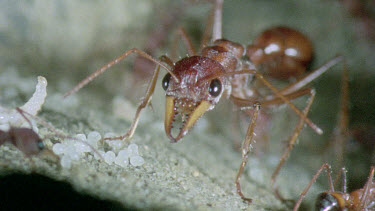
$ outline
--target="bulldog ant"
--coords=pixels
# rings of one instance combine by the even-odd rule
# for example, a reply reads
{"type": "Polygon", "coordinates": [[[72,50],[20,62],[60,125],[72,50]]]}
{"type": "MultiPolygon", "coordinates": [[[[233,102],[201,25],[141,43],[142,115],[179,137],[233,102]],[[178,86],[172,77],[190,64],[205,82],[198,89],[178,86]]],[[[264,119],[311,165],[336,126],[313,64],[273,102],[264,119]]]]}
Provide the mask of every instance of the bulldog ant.
{"type": "Polygon", "coordinates": [[[342,168],[341,171],[343,175],[343,188],[342,192],[335,191],[333,182],[330,173],[331,169],[330,164],[324,163],[319,169],[307,186],[300,195],[298,200],[293,210],[297,211],[304,197],[307,193],[312,184],[316,181],[317,178],[321,173],[324,168],[326,169],[328,178],[329,186],[329,191],[324,192],[318,195],[315,206],[315,210],[352,210],[356,211],[365,210],[373,210],[375,207],[375,180],[373,179],[375,170],[375,166],[372,166],[370,172],[368,179],[363,188],[353,191],[349,193],[346,190],[346,172],[345,168],[342,168]]]}
{"type": "Polygon", "coordinates": [[[309,83],[321,75],[334,65],[341,61],[344,57],[338,56],[330,60],[319,68],[302,77],[307,65],[311,59],[312,51],[311,43],[302,33],[287,27],[274,27],[264,32],[246,49],[240,44],[222,38],[222,10],[223,0],[216,0],[211,13],[206,29],[212,27],[211,44],[208,44],[209,30],[205,30],[202,40],[201,49],[197,52],[185,30],[180,27],[175,35],[175,41],[182,40],[187,50],[189,56],[174,63],[176,44],[172,50],[172,59],[165,55],[157,59],[143,51],[136,48],[132,48],[86,77],[63,96],[67,97],[76,92],[105,71],[134,53],[156,64],[155,70],[147,88],[145,96],[137,108],[135,115],[130,127],[126,133],[119,137],[107,138],[107,140],[120,139],[130,141],[137,127],[141,111],[149,105],[155,89],[160,67],[164,68],[167,72],[162,81],[162,86],[166,93],[165,119],[164,124],[166,134],[173,144],[183,138],[205,112],[213,109],[224,93],[236,106],[249,112],[251,119],[242,146],[242,161],[235,180],[237,192],[244,201],[251,202],[252,200],[243,195],[240,184],[240,178],[246,164],[253,138],[256,122],[262,108],[268,108],[285,103],[299,116],[300,120],[290,138],[288,147],[283,154],[277,167],[272,176],[271,180],[275,193],[280,197],[274,185],[276,177],[291,151],[305,122],[318,134],[323,134],[322,130],[307,117],[308,112],[315,96],[315,90],[311,88],[303,88],[309,83]],[[282,79],[294,77],[298,77],[298,80],[279,90],[270,83],[266,76],[282,79]],[[309,96],[306,107],[301,111],[290,101],[305,95],[309,96]],[[258,91],[264,87],[270,90],[272,94],[263,95],[258,91]]]}

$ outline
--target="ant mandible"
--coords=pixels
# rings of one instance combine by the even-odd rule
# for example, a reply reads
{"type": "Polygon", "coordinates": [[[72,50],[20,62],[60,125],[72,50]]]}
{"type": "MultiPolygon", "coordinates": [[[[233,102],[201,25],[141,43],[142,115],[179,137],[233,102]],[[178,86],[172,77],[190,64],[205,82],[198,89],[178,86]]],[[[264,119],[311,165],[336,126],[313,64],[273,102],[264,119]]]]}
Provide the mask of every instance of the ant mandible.
{"type": "Polygon", "coordinates": [[[312,184],[314,183],[325,167],[327,173],[329,185],[329,191],[324,192],[319,194],[317,198],[315,206],[315,210],[322,210],[326,211],[333,210],[351,210],[355,211],[368,210],[373,210],[375,207],[375,182],[373,178],[375,170],[375,166],[371,167],[370,173],[367,181],[363,188],[353,191],[349,193],[346,190],[346,172],[345,168],[340,169],[343,176],[343,188],[342,192],[335,191],[333,182],[330,173],[331,169],[330,164],[324,163],[313,177],[307,186],[300,195],[300,196],[295,205],[293,211],[297,211],[304,197],[307,193],[312,184]]]}
{"type": "Polygon", "coordinates": [[[304,35],[292,29],[285,27],[276,27],[267,31],[251,45],[246,50],[248,59],[242,59],[246,52],[242,45],[222,38],[222,10],[223,0],[216,0],[213,7],[206,29],[212,28],[211,41],[213,45],[208,45],[209,30],[205,30],[199,54],[194,48],[190,39],[184,29],[179,27],[175,36],[175,40],[182,39],[189,56],[174,63],[176,45],[173,46],[172,59],[164,55],[157,59],[136,48],[130,49],[112,61],[100,68],[80,82],[63,96],[66,97],[76,92],[109,68],[134,53],[151,61],[157,65],[147,88],[145,96],[137,108],[135,116],[129,129],[124,135],[107,139],[111,140],[120,139],[128,141],[133,135],[137,126],[141,112],[150,102],[155,89],[160,67],[162,67],[168,72],[161,83],[166,93],[165,119],[164,124],[166,133],[171,142],[176,142],[183,138],[205,112],[212,110],[225,92],[228,97],[238,108],[253,109],[251,121],[248,127],[242,146],[242,161],[235,180],[237,193],[247,202],[253,201],[243,195],[240,184],[240,178],[246,164],[252,141],[257,118],[262,107],[268,107],[281,104],[286,104],[301,118],[290,139],[289,144],[273,174],[271,180],[275,193],[280,197],[274,185],[276,177],[281,167],[289,155],[305,122],[319,135],[324,132],[308,118],[307,114],[315,96],[315,90],[303,87],[326,71],[341,60],[341,56],[336,57],[317,69],[280,90],[273,86],[258,69],[263,69],[267,74],[281,78],[296,76],[304,72],[306,65],[311,58],[311,44],[304,35]],[[255,79],[259,80],[264,86],[271,90],[273,94],[265,97],[257,94],[256,88],[251,85],[255,79]],[[302,111],[289,101],[304,95],[310,96],[306,106],[302,111]],[[180,127],[176,128],[177,124],[176,117],[180,119],[180,127]],[[287,69],[287,71],[279,74],[280,69],[287,69]],[[271,67],[281,67],[272,69],[271,67]]]}

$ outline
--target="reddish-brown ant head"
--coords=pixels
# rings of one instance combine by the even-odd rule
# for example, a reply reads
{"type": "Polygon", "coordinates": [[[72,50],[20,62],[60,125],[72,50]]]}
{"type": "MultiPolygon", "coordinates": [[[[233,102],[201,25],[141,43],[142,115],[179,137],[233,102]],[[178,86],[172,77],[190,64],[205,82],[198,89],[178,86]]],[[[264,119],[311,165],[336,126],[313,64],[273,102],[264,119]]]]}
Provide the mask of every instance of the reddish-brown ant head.
{"type": "Polygon", "coordinates": [[[34,155],[40,153],[44,148],[44,144],[43,142],[38,135],[32,129],[26,128],[12,128],[9,130],[9,134],[11,137],[11,141],[13,145],[14,145],[27,156],[34,155]]]}
{"type": "Polygon", "coordinates": [[[176,63],[172,71],[179,80],[179,84],[174,80],[169,73],[163,79],[162,85],[166,92],[165,130],[168,137],[174,142],[176,142],[186,135],[195,123],[205,112],[213,109],[221,97],[224,90],[230,90],[229,81],[222,75],[224,72],[224,68],[216,61],[206,57],[196,56],[192,56],[183,59],[176,63]],[[173,131],[174,135],[172,135],[172,129],[177,127],[180,128],[173,131]],[[181,118],[180,121],[176,121],[177,117],[181,118]]]}

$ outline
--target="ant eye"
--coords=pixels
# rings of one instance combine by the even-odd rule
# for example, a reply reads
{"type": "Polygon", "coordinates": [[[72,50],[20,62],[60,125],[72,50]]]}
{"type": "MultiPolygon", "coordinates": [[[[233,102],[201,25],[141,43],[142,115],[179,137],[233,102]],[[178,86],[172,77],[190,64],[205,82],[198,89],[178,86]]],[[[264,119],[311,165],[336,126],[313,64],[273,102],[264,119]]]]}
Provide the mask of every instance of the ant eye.
{"type": "Polygon", "coordinates": [[[336,197],[335,198],[332,194],[326,193],[323,193],[319,194],[317,199],[316,202],[315,206],[316,210],[339,210],[339,203],[336,197]]]}
{"type": "Polygon", "coordinates": [[[221,83],[219,79],[213,79],[211,82],[209,89],[209,94],[214,97],[218,96],[221,92],[222,87],[221,83]]]}
{"type": "Polygon", "coordinates": [[[39,140],[37,142],[37,146],[39,150],[43,150],[44,149],[44,145],[43,141],[39,140]]]}
{"type": "Polygon", "coordinates": [[[168,90],[167,89],[169,85],[169,83],[171,76],[171,74],[169,73],[167,73],[163,79],[162,82],[162,86],[164,90],[168,90]]]}

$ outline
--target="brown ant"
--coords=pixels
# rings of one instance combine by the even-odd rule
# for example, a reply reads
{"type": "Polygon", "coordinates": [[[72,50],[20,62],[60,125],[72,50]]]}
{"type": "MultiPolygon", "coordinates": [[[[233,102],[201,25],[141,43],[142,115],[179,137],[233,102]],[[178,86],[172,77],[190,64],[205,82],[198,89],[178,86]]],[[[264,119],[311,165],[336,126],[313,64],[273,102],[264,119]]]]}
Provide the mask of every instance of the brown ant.
{"type": "Polygon", "coordinates": [[[76,92],[105,71],[134,53],[151,61],[157,65],[147,88],[145,96],[138,107],[135,116],[129,129],[124,135],[107,139],[120,139],[128,141],[133,135],[136,129],[141,112],[150,102],[153,95],[159,73],[160,65],[168,72],[162,80],[162,86],[166,93],[165,120],[164,124],[166,133],[171,142],[176,142],[183,138],[205,112],[213,109],[225,92],[230,100],[237,106],[248,111],[251,117],[251,122],[248,127],[242,146],[242,161],[235,181],[237,192],[243,200],[251,203],[251,199],[243,195],[240,184],[240,178],[245,167],[252,142],[257,118],[262,108],[268,108],[275,105],[286,104],[299,116],[300,120],[290,138],[288,146],[273,174],[271,181],[276,194],[275,180],[283,164],[289,155],[305,122],[319,135],[324,132],[310,120],[307,115],[315,95],[314,89],[303,87],[322,74],[335,64],[342,60],[342,56],[337,56],[319,68],[302,77],[299,76],[304,73],[312,55],[312,49],[310,41],[300,32],[286,27],[275,27],[267,30],[246,49],[240,44],[222,38],[222,10],[223,0],[216,0],[211,13],[206,29],[212,27],[211,44],[208,45],[209,30],[205,30],[199,52],[195,50],[189,37],[184,29],[180,27],[175,36],[175,43],[181,38],[186,48],[189,56],[174,63],[176,44],[174,44],[171,58],[164,55],[157,59],[143,51],[136,48],[132,48],[94,72],[79,83],[64,95],[66,97],[76,92]],[[294,77],[299,79],[278,91],[265,77],[267,75],[281,79],[294,77]],[[310,96],[305,108],[301,112],[290,100],[306,95],[310,96]],[[259,91],[267,87],[273,93],[265,95],[259,91]]]}
{"type": "Polygon", "coordinates": [[[300,195],[300,196],[293,210],[297,211],[303,199],[311,186],[316,180],[321,173],[324,168],[326,169],[328,178],[329,186],[329,191],[324,192],[318,195],[315,206],[315,210],[322,210],[326,211],[333,210],[351,210],[355,211],[366,210],[371,210],[375,209],[375,180],[373,179],[375,170],[375,166],[371,167],[370,173],[367,181],[363,188],[353,191],[349,193],[346,190],[346,172],[345,168],[342,168],[341,171],[343,175],[343,191],[339,192],[334,190],[334,185],[330,173],[331,169],[330,164],[324,163],[317,172],[307,186],[300,195]]]}
{"type": "Polygon", "coordinates": [[[54,135],[62,139],[68,139],[83,143],[84,144],[91,148],[91,149],[101,160],[105,160],[100,153],[96,149],[86,142],[80,140],[74,137],[68,136],[60,132],[49,123],[40,118],[29,113],[17,107],[15,111],[19,112],[22,117],[27,121],[31,128],[26,128],[12,127],[7,131],[0,130],[0,146],[6,143],[9,143],[13,145],[26,155],[28,157],[39,154],[44,151],[49,155],[54,157],[59,160],[60,158],[56,155],[50,150],[45,148],[44,142],[39,136],[32,128],[33,127],[30,121],[26,116],[27,115],[36,120],[41,124],[46,127],[50,130],[53,131],[54,135]]]}
{"type": "Polygon", "coordinates": [[[27,157],[38,154],[45,149],[45,146],[42,140],[36,132],[32,129],[32,125],[28,118],[24,115],[24,111],[19,108],[15,108],[23,117],[28,123],[29,124],[31,128],[15,127],[11,127],[8,131],[4,131],[0,130],[0,145],[3,145],[5,143],[9,143],[13,145],[26,155],[27,157]]]}

